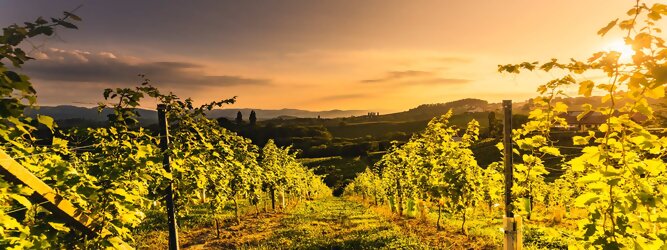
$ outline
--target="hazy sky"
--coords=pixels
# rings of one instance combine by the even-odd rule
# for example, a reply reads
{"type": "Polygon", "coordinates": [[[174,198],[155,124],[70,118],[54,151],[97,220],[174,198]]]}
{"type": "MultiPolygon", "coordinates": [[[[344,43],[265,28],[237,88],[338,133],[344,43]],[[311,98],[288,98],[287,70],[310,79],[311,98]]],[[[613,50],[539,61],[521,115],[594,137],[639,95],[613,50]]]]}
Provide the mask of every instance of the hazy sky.
{"type": "Polygon", "coordinates": [[[131,86],[139,82],[136,74],[145,73],[161,88],[202,102],[238,95],[237,107],[267,108],[336,109],[369,109],[383,112],[403,110],[425,103],[444,102],[469,97],[498,101],[504,99],[524,100],[534,95],[537,84],[550,79],[553,75],[530,73],[518,77],[496,73],[497,64],[571,57],[583,58],[617,40],[619,36],[599,37],[595,31],[620,16],[635,3],[629,0],[413,0],[372,0],[160,1],[100,1],[0,0],[0,26],[34,19],[39,16],[53,17],[82,5],[75,13],[83,18],[78,30],[59,30],[57,39],[37,39],[32,42],[43,47],[32,55],[41,59],[29,62],[24,69],[35,81],[41,105],[95,103],[101,100],[102,89],[112,86],[131,86]]]}

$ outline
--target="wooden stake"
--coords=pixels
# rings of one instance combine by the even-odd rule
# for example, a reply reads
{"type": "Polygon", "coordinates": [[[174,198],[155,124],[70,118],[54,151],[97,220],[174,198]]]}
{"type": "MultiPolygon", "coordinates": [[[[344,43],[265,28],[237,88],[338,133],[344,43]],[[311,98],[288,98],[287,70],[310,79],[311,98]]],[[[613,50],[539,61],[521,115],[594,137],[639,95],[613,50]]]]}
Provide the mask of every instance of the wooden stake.
{"type": "MultiPolygon", "coordinates": [[[[179,250],[178,234],[173,195],[173,185],[171,180],[166,189],[166,199],[169,233],[169,250],[179,250]]],[[[169,139],[168,124],[166,116],[166,112],[168,108],[166,104],[158,104],[157,109],[158,113],[158,117],[160,141],[161,152],[167,152],[169,147],[169,139]]],[[[171,173],[170,162],[170,156],[166,153],[165,154],[163,160],[163,166],[167,173],[171,173]]]]}
{"type": "MultiPolygon", "coordinates": [[[[34,191],[30,198],[35,202],[40,203],[45,202],[41,205],[49,211],[66,222],[66,224],[92,237],[97,237],[100,233],[94,230],[94,221],[83,212],[77,208],[69,201],[60,195],[53,189],[12,158],[4,151],[0,148],[0,174],[4,179],[17,185],[24,185],[30,188],[34,191]]],[[[133,248],[117,237],[114,237],[109,240],[118,243],[117,247],[124,249],[131,249],[133,248]]],[[[100,234],[105,235],[112,234],[108,230],[102,229],[100,234]]]]}
{"type": "Polygon", "coordinates": [[[505,213],[505,217],[510,218],[514,217],[513,210],[512,198],[513,174],[513,162],[512,155],[513,157],[512,146],[512,100],[503,100],[504,120],[503,136],[504,154],[504,168],[505,186],[504,191],[505,213]]]}
{"type": "Polygon", "coordinates": [[[520,216],[515,217],[513,211],[512,186],[513,188],[513,169],[512,118],[512,100],[503,100],[503,107],[504,114],[503,133],[504,157],[504,167],[505,187],[504,192],[505,214],[503,219],[504,231],[504,250],[513,250],[522,249],[522,234],[521,225],[522,221],[520,216]]]}

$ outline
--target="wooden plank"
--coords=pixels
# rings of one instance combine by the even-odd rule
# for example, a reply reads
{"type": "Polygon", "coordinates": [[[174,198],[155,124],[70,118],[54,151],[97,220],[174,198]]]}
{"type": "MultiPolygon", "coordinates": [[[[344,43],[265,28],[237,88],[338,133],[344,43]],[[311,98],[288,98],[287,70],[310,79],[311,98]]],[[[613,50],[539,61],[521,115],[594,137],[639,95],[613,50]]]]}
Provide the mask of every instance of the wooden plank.
{"type": "MultiPolygon", "coordinates": [[[[69,201],[56,193],[57,192],[8,155],[4,150],[0,149],[0,172],[7,181],[17,184],[21,184],[31,188],[34,192],[31,197],[35,203],[46,202],[41,205],[46,209],[65,221],[70,226],[90,236],[95,237],[99,234],[92,229],[93,220],[82,211],[77,208],[69,201]]],[[[112,238],[112,241],[119,242],[122,249],[133,249],[128,244],[116,238],[112,238]]],[[[105,235],[111,233],[104,228],[101,232],[105,235]]]]}
{"type": "Polygon", "coordinates": [[[517,232],[515,229],[516,224],[515,219],[516,218],[510,217],[503,217],[504,239],[504,246],[503,250],[517,250],[517,232]]]}
{"type": "Polygon", "coordinates": [[[514,221],[515,219],[515,232],[516,236],[515,249],[518,250],[522,250],[523,248],[523,221],[521,216],[515,216],[514,221]]]}
{"type": "Polygon", "coordinates": [[[43,205],[46,209],[64,219],[68,224],[85,233],[91,236],[96,236],[96,233],[89,228],[93,223],[92,219],[80,211],[70,202],[59,195],[49,186],[43,182],[2,150],[0,148],[0,158],[1,172],[10,181],[15,183],[24,185],[31,188],[34,192],[32,196],[37,202],[48,201],[43,205]]]}

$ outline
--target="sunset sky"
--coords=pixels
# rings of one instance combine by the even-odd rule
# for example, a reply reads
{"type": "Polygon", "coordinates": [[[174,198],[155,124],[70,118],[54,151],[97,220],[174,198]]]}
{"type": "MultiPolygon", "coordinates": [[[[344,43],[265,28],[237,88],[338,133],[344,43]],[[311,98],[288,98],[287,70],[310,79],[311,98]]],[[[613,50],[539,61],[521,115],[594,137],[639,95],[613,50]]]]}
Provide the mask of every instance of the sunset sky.
{"type": "Polygon", "coordinates": [[[625,0],[508,0],[504,1],[478,0],[455,1],[451,0],[391,0],[187,1],[46,1],[0,0],[0,26],[32,20],[39,16],[54,17],[83,4],[75,13],[83,18],[78,30],[59,30],[57,39],[38,39],[31,41],[41,48],[31,54],[40,60],[28,62],[24,69],[34,80],[41,105],[88,105],[99,102],[105,87],[132,86],[138,82],[137,73],[147,74],[158,87],[202,102],[238,95],[237,107],[274,109],[293,108],[314,110],[359,109],[389,112],[405,110],[421,104],[444,102],[471,97],[497,102],[503,99],[522,101],[535,95],[536,86],[554,75],[533,73],[517,76],[499,74],[496,70],[498,64],[551,59],[583,58],[620,40],[618,34],[613,32],[603,38],[596,35],[597,30],[615,18],[622,17],[635,1],[625,0]]]}

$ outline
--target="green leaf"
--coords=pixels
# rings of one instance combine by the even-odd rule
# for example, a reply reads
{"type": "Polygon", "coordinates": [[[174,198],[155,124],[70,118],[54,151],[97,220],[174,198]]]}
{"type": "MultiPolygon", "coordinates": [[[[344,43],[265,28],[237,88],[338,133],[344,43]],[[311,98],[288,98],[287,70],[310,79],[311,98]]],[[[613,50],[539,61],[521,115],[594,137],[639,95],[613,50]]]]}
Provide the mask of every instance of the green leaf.
{"type": "Polygon", "coordinates": [[[63,21],[58,21],[57,24],[67,28],[73,29],[77,29],[79,28],[75,25],[69,22],[63,21]]]}
{"type": "Polygon", "coordinates": [[[604,27],[600,29],[597,33],[598,35],[603,36],[612,28],[616,25],[619,19],[618,18],[610,22],[604,27]]]}
{"type": "Polygon", "coordinates": [[[559,113],[563,113],[567,112],[568,107],[565,103],[561,102],[557,102],[554,107],[554,111],[559,113]]]}
{"type": "Polygon", "coordinates": [[[646,93],[645,91],[645,96],[649,98],[656,99],[657,99],[661,98],[665,96],[665,87],[662,85],[659,86],[651,89],[647,89],[646,93]]]}
{"type": "Polygon", "coordinates": [[[68,12],[64,12],[64,14],[67,18],[77,21],[81,21],[82,19],[78,16],[72,13],[68,12]]]}
{"type": "Polygon", "coordinates": [[[53,146],[66,147],[67,147],[68,141],[57,137],[53,137],[52,144],[53,146]]]}
{"type": "Polygon", "coordinates": [[[594,193],[584,193],[575,199],[575,206],[580,207],[586,207],[590,204],[600,199],[600,196],[594,193]]]}
{"type": "Polygon", "coordinates": [[[593,182],[599,181],[602,177],[602,174],[601,174],[597,172],[593,172],[593,173],[588,174],[579,178],[578,182],[582,184],[587,184],[593,182]]]}
{"type": "Polygon", "coordinates": [[[607,124],[601,124],[599,127],[599,131],[604,133],[608,131],[609,128],[607,124]]]}
{"type": "Polygon", "coordinates": [[[587,80],[579,83],[579,94],[583,95],[586,97],[590,97],[594,86],[595,85],[593,81],[587,80]]]}
{"type": "Polygon", "coordinates": [[[41,17],[38,17],[35,22],[36,24],[41,25],[49,23],[41,17]]]}
{"type": "Polygon", "coordinates": [[[104,90],[103,95],[104,99],[109,99],[109,95],[113,92],[113,90],[109,88],[108,88],[104,90]]]}
{"type": "Polygon", "coordinates": [[[531,213],[531,209],[530,200],[531,199],[525,198],[520,199],[522,200],[523,209],[528,213],[530,214],[531,213]]]}
{"type": "Polygon", "coordinates": [[[30,37],[32,37],[43,34],[47,36],[49,36],[53,34],[53,27],[49,26],[40,26],[32,30],[31,31],[28,35],[30,37]]]}
{"type": "Polygon", "coordinates": [[[46,126],[52,131],[54,131],[54,119],[51,117],[50,116],[38,115],[37,118],[38,122],[46,126]]]}
{"type": "Polygon", "coordinates": [[[588,137],[578,136],[574,136],[573,139],[573,145],[587,145],[589,141],[588,137]]]}
{"type": "Polygon", "coordinates": [[[20,75],[13,71],[5,71],[4,73],[10,80],[14,82],[18,82],[22,81],[20,75]]]}
{"type": "Polygon", "coordinates": [[[652,11],[648,13],[647,16],[648,17],[652,20],[656,21],[661,19],[661,17],[660,13],[653,11],[652,11]]]}
{"type": "Polygon", "coordinates": [[[24,196],[17,194],[10,194],[10,197],[25,207],[29,209],[32,207],[32,203],[24,196]]]}
{"type": "Polygon", "coordinates": [[[558,148],[547,146],[543,147],[542,147],[538,150],[541,152],[555,156],[561,156],[561,154],[558,148]]]}
{"type": "Polygon", "coordinates": [[[65,232],[69,232],[70,230],[64,223],[48,222],[49,225],[53,228],[59,231],[65,232]]]}

